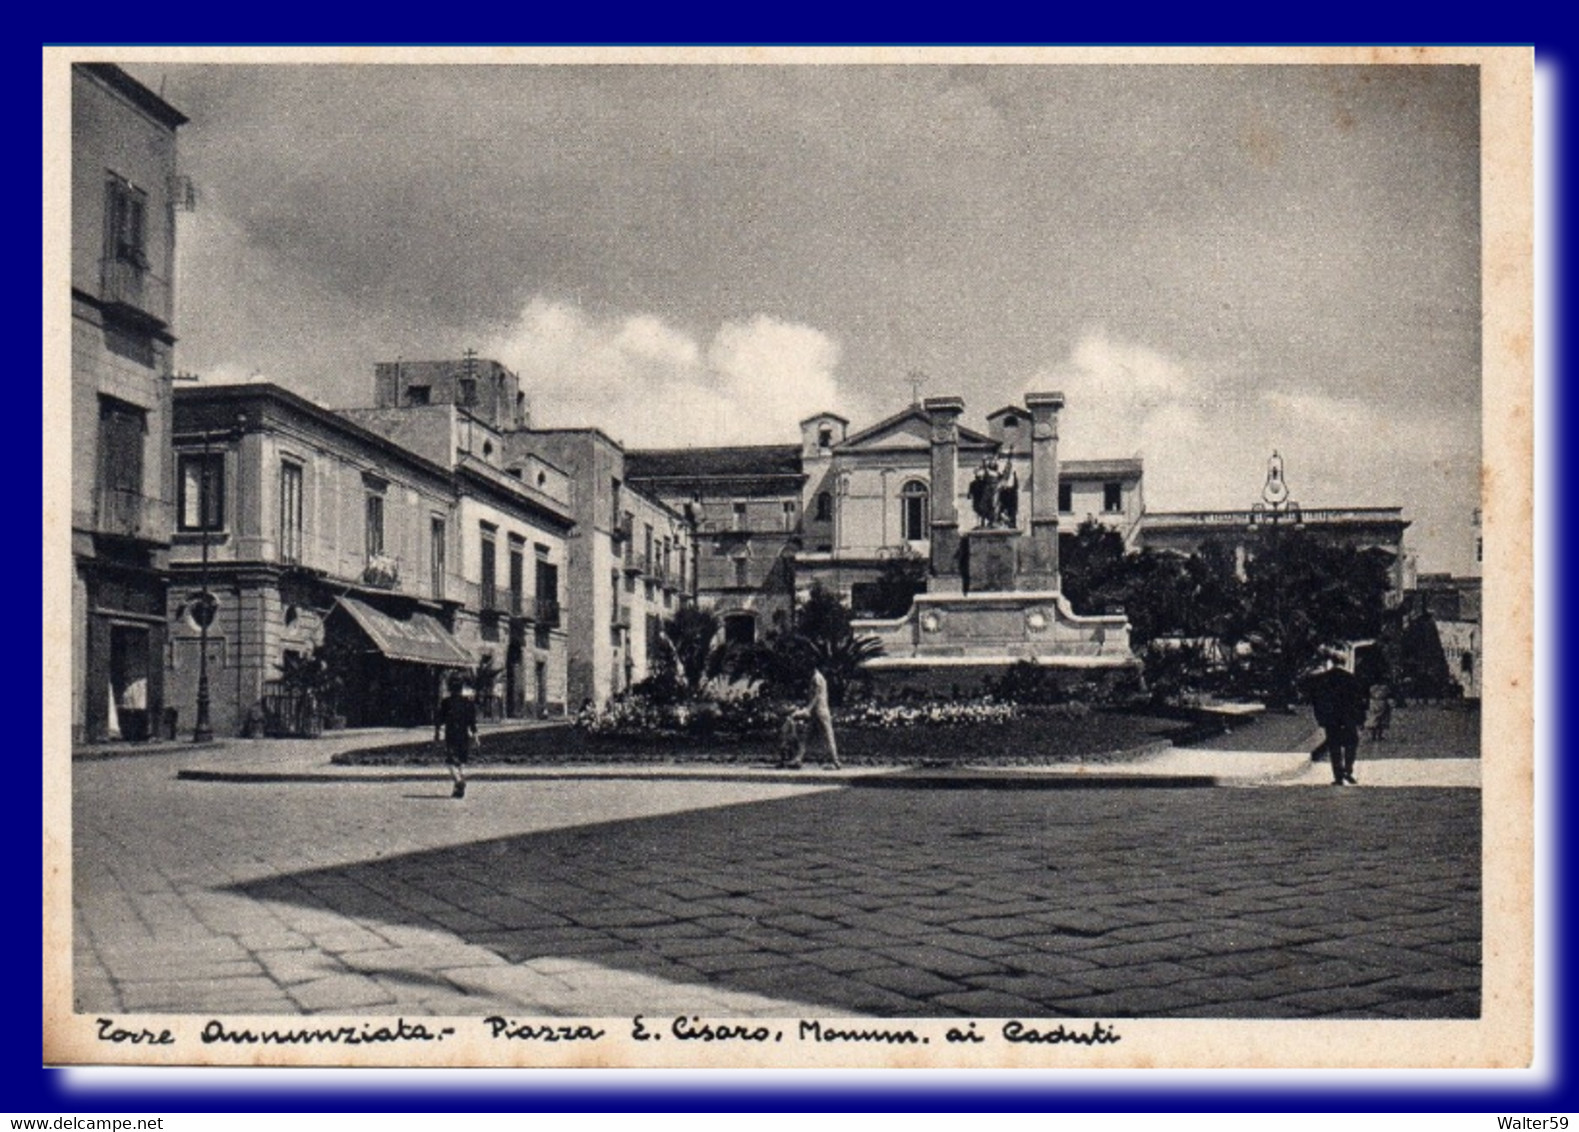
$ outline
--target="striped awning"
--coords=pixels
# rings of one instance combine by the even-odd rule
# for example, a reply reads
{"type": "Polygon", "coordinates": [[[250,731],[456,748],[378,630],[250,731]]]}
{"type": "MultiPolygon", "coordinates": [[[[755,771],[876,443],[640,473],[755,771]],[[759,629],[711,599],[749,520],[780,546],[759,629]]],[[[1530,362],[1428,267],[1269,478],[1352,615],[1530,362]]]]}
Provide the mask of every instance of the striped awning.
{"type": "Polygon", "coordinates": [[[379,652],[390,659],[449,668],[473,666],[474,661],[469,652],[432,615],[416,612],[403,619],[392,617],[354,598],[341,597],[340,604],[367,635],[379,652]]]}

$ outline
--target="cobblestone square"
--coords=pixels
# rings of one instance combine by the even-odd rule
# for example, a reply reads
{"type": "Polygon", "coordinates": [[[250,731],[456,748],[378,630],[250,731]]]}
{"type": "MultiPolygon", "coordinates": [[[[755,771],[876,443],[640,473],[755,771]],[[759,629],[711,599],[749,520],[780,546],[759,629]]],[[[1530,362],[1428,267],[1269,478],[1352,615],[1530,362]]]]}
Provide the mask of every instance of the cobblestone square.
{"type": "Polygon", "coordinates": [[[593,780],[483,781],[459,804],[439,780],[223,783],[177,781],[174,755],[76,765],[75,1000],[79,1011],[629,1014],[703,1010],[740,1015],[817,1014],[1306,1018],[1474,1018],[1480,1013],[1480,792],[1472,789],[1003,789],[870,789],[769,783],[593,780]]]}

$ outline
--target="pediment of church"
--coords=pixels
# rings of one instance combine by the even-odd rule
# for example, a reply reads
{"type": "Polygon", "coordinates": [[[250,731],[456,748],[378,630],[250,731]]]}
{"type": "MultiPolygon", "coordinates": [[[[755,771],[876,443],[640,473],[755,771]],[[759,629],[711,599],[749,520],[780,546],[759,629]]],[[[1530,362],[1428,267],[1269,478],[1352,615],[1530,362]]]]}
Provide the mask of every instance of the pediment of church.
{"type": "MultiPolygon", "coordinates": [[[[926,449],[931,446],[931,424],[923,408],[913,406],[848,437],[840,447],[841,452],[926,449]]],[[[996,443],[991,438],[961,426],[958,431],[961,448],[996,448],[996,443]]]]}

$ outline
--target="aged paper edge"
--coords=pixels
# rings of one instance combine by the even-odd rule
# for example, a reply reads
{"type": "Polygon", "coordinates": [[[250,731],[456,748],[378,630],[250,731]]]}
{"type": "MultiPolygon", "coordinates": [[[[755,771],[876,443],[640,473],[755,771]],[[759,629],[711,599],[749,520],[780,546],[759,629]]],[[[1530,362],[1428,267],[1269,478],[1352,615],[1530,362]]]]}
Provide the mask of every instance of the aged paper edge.
{"type": "MultiPolygon", "coordinates": [[[[636,1067],[1282,1068],[1524,1068],[1534,1056],[1533,816],[1533,52],[1526,48],[1012,48],[318,48],[124,47],[43,50],[44,167],[43,756],[43,1059],[49,1064],[636,1067]],[[1483,914],[1482,1017],[1459,1022],[1106,1020],[1123,1041],[1109,1046],[951,1045],[945,1034],[964,1020],[906,1019],[889,1022],[929,1038],[923,1046],[712,1045],[631,1040],[632,1018],[541,1020],[602,1028],[609,1035],[594,1044],[511,1043],[492,1039],[480,1018],[409,1020],[456,1031],[440,1043],[326,1047],[205,1045],[198,1038],[208,1016],[117,1015],[116,1026],[172,1031],[173,1047],[109,1045],[98,1040],[95,1016],[72,1013],[70,673],[70,445],[57,443],[70,427],[69,199],[69,67],[79,60],[143,62],[761,64],[1461,64],[1481,67],[1484,623],[1499,629],[1485,636],[1482,733],[1497,740],[1482,750],[1483,914]]],[[[392,1017],[225,1017],[232,1028],[289,1030],[390,1025],[392,1017]]],[[[750,1024],[794,1034],[798,1019],[752,1020],[750,1024]]],[[[981,1019],[977,1029],[994,1033],[994,1021],[981,1019]]]]}

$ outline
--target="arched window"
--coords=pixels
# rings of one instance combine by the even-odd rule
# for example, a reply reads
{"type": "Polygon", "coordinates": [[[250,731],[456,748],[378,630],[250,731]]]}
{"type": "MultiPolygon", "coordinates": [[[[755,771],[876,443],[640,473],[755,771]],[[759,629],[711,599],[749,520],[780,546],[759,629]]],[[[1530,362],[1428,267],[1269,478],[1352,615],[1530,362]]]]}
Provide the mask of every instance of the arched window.
{"type": "Polygon", "coordinates": [[[756,639],[756,619],[753,613],[746,612],[736,612],[725,615],[723,619],[724,634],[726,643],[748,645],[753,644],[756,639]]]}
{"type": "Polygon", "coordinates": [[[902,536],[906,541],[923,541],[929,537],[928,527],[928,491],[926,483],[913,479],[903,486],[900,493],[902,536]]]}
{"type": "Polygon", "coordinates": [[[815,520],[826,522],[832,520],[832,497],[829,492],[823,491],[816,496],[815,507],[815,520]]]}

